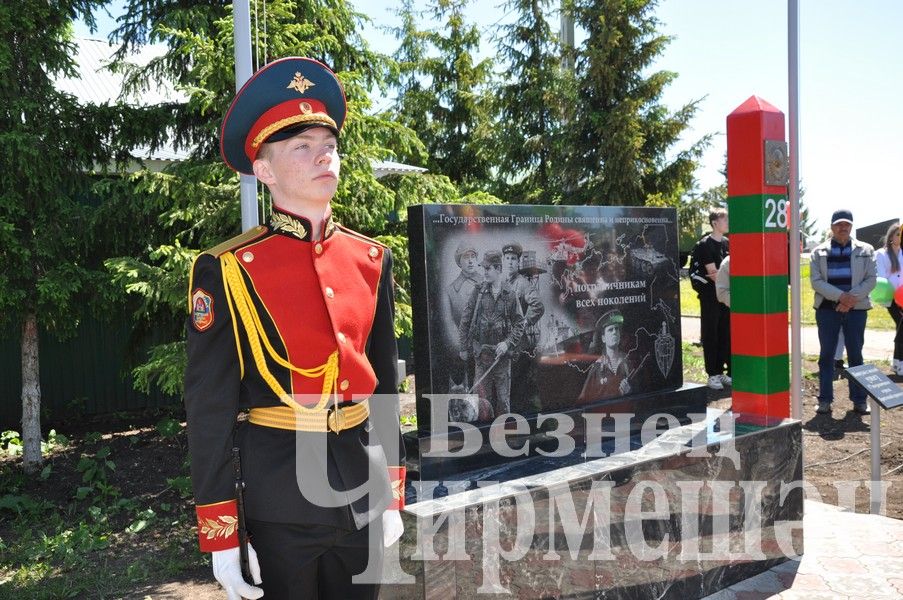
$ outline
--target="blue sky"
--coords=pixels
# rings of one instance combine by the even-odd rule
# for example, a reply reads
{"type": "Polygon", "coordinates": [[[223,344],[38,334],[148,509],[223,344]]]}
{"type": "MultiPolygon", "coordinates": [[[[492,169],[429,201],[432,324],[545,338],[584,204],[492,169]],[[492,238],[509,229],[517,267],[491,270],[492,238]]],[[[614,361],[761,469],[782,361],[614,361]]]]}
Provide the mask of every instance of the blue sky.
{"type": "MultiPolygon", "coordinates": [[[[806,190],[805,201],[820,226],[826,228],[830,214],[836,207],[851,207],[857,226],[903,216],[900,196],[893,181],[903,169],[903,150],[897,140],[903,129],[901,110],[903,63],[903,2],[891,0],[800,0],[800,175],[806,190]]],[[[705,98],[685,137],[687,143],[709,133],[716,134],[696,176],[703,188],[718,184],[726,146],[725,117],[752,95],[757,95],[788,113],[787,0],[660,0],[656,14],[662,32],[675,38],[653,68],[675,71],[680,75],[665,93],[663,102],[674,109],[693,99],[705,98]]],[[[503,2],[475,1],[468,12],[472,20],[489,35],[493,24],[512,20],[503,2]]],[[[375,26],[394,24],[391,10],[399,4],[391,0],[362,0],[354,4],[372,18],[375,26]]],[[[374,49],[386,52],[394,50],[395,40],[373,27],[364,32],[374,49]]],[[[100,19],[100,30],[94,37],[105,36],[112,27],[109,19],[100,19]]],[[[77,35],[86,35],[84,28],[77,28],[77,35]]]]}

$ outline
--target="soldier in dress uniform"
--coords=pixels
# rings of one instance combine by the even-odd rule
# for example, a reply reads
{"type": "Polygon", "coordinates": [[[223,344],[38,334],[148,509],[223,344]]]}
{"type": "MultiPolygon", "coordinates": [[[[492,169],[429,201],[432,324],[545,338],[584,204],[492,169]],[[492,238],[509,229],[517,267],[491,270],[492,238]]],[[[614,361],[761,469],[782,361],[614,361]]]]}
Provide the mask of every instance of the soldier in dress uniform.
{"type": "Polygon", "coordinates": [[[497,251],[486,251],[482,263],[485,281],[471,296],[460,324],[460,356],[463,361],[473,356],[475,364],[475,376],[480,403],[480,420],[510,412],[511,364],[510,354],[517,346],[523,333],[523,320],[518,311],[515,295],[508,284],[503,278],[501,254],[497,251]]]}
{"type": "Polygon", "coordinates": [[[224,120],[221,133],[221,153],[227,165],[242,174],[253,174],[269,188],[274,203],[270,221],[199,255],[193,265],[189,293],[188,354],[185,393],[192,475],[201,551],[211,551],[214,574],[231,598],[330,598],[377,598],[378,584],[352,583],[352,577],[375,565],[378,574],[383,543],[393,543],[400,535],[405,470],[399,426],[391,253],[382,245],[335,223],[329,205],[337,189],[339,170],[337,142],[347,110],[342,86],[330,68],[309,58],[285,58],[264,66],[238,92],[224,120]],[[250,569],[256,588],[243,580],[239,566],[238,503],[232,464],[232,447],[238,447],[245,486],[243,502],[250,542],[250,569]]]}
{"type": "Polygon", "coordinates": [[[616,309],[607,312],[600,317],[595,326],[594,335],[590,347],[590,353],[599,354],[599,358],[594,362],[589,371],[582,391],[578,399],[578,403],[587,403],[628,394],[631,390],[629,379],[634,372],[628,356],[620,346],[624,319],[622,313],[616,309]]]}
{"type": "Polygon", "coordinates": [[[502,250],[504,266],[508,284],[516,298],[519,313],[524,319],[525,332],[516,348],[512,353],[511,397],[514,412],[531,412],[539,409],[538,387],[536,383],[534,371],[536,348],[538,337],[538,322],[544,313],[544,307],[540,300],[536,287],[521,271],[522,246],[514,241],[503,246],[502,250]]]}

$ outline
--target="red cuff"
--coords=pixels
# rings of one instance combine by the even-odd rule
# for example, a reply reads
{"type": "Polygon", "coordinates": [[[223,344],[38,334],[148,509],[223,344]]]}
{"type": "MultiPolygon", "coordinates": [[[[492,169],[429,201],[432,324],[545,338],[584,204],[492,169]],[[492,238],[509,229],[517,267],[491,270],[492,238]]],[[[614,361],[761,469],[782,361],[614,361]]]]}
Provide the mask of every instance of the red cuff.
{"type": "Polygon", "coordinates": [[[198,537],[201,552],[209,552],[229,549],[239,546],[238,533],[237,500],[229,500],[212,504],[196,506],[198,537]]]}
{"type": "Polygon", "coordinates": [[[404,508],[405,504],[405,489],[406,467],[402,466],[389,466],[388,469],[390,483],[392,491],[392,498],[388,507],[389,510],[400,510],[404,508]]]}

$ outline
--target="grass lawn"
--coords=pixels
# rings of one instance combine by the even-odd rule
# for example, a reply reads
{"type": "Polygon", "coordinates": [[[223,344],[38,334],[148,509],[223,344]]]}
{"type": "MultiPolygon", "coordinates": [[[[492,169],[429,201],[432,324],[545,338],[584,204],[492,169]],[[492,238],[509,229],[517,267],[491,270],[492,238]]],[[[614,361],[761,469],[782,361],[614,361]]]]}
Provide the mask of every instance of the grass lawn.
{"type": "MultiPolygon", "coordinates": [[[[809,265],[808,260],[804,260],[801,266],[801,293],[802,325],[815,325],[815,317],[813,305],[814,299],[814,292],[809,283],[809,265]]],[[[680,283],[680,292],[681,314],[685,316],[699,316],[700,312],[698,298],[691,286],[688,278],[682,277],[680,283]]],[[[876,306],[869,314],[868,321],[868,328],[876,330],[895,330],[895,326],[885,307],[876,306]]],[[[790,291],[788,287],[788,305],[790,291]]]]}
{"type": "Polygon", "coordinates": [[[208,575],[209,556],[198,552],[195,529],[196,524],[188,474],[186,433],[179,411],[162,409],[137,413],[85,418],[82,423],[63,423],[71,437],[51,433],[44,447],[45,466],[40,475],[26,476],[20,466],[21,441],[15,431],[0,432],[0,599],[107,599],[129,597],[131,592],[151,583],[174,581],[196,571],[208,575]]]}

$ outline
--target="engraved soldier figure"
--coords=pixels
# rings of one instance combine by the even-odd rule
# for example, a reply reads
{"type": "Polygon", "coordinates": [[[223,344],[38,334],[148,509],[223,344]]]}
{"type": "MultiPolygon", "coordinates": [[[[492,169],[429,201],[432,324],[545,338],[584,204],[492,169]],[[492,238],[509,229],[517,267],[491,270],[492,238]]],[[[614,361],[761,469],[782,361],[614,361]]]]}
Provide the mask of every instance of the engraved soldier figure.
{"type": "Polygon", "coordinates": [[[511,353],[517,346],[523,333],[523,319],[519,314],[516,298],[508,283],[503,280],[501,252],[488,250],[484,255],[482,263],[485,281],[473,294],[465,310],[460,326],[460,359],[465,360],[472,356],[475,363],[475,376],[477,392],[480,399],[480,420],[490,419],[494,416],[510,412],[511,353]]]}
{"type": "MultiPolygon", "coordinates": [[[[534,361],[538,339],[538,323],[544,312],[544,307],[539,298],[534,279],[531,283],[530,276],[521,272],[521,259],[524,253],[521,245],[515,241],[505,245],[502,250],[504,270],[508,285],[517,300],[518,312],[523,317],[525,332],[518,345],[512,352],[512,373],[511,398],[516,412],[524,412],[538,409],[538,389],[535,382],[535,366],[534,361]]],[[[532,263],[535,269],[535,257],[532,263]]]]}
{"type": "Polygon", "coordinates": [[[622,330],[624,319],[622,313],[617,310],[611,310],[602,315],[596,324],[589,352],[600,355],[590,369],[577,402],[587,403],[628,394],[632,391],[629,379],[633,372],[628,355],[620,347],[622,330]]]}
{"type": "Polygon", "coordinates": [[[460,358],[460,340],[459,331],[461,320],[468,302],[483,280],[474,243],[464,239],[458,245],[455,252],[455,260],[460,270],[459,274],[447,287],[442,297],[442,313],[444,338],[448,357],[447,366],[449,377],[449,390],[454,386],[466,386],[468,381],[473,381],[472,376],[473,364],[460,358]]]}

